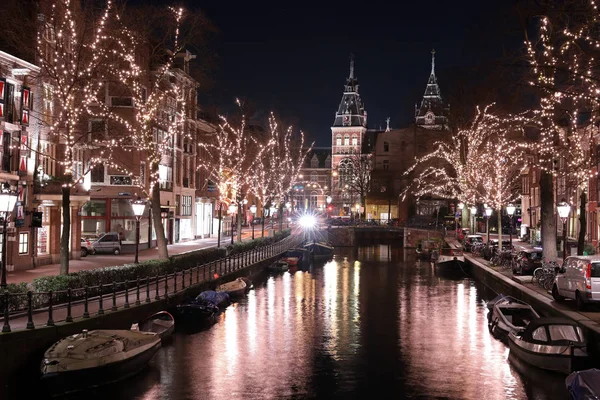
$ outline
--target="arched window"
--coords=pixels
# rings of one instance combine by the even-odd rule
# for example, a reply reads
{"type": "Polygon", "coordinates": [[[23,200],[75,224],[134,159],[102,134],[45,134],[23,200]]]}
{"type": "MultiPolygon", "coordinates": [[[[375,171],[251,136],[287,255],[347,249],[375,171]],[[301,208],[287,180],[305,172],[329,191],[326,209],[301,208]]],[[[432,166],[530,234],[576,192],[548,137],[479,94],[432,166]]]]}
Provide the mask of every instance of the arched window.
{"type": "Polygon", "coordinates": [[[337,146],[341,146],[342,144],[342,139],[341,135],[337,135],[336,138],[336,144],[337,146]]]}
{"type": "Polygon", "coordinates": [[[311,182],[313,183],[317,183],[318,181],[318,175],[316,173],[312,173],[314,174],[311,174],[311,182]]]}
{"type": "Polygon", "coordinates": [[[358,138],[356,136],[352,136],[352,144],[353,146],[357,146],[358,144],[358,138]]]}
{"type": "Polygon", "coordinates": [[[346,159],[341,160],[338,166],[339,180],[340,187],[344,187],[350,180],[353,174],[352,160],[348,158],[344,158],[346,159]]]}
{"type": "Polygon", "coordinates": [[[344,138],[344,144],[345,146],[349,146],[350,144],[350,139],[349,135],[345,135],[344,138]]]}

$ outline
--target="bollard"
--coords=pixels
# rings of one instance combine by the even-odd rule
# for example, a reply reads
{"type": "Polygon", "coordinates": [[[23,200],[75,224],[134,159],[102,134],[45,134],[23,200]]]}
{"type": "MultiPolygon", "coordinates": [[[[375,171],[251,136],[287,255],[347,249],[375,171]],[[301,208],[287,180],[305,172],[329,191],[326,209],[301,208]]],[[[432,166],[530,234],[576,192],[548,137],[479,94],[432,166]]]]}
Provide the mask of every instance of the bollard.
{"type": "Polygon", "coordinates": [[[89,318],[90,316],[88,310],[88,288],[87,284],[84,288],[84,307],[83,318],[89,318]]]}
{"type": "Polygon", "coordinates": [[[112,304],[111,311],[117,311],[116,300],[116,282],[113,281],[112,290],[112,304]]]}
{"type": "Polygon", "coordinates": [[[27,294],[28,310],[28,321],[26,327],[26,329],[34,329],[35,327],[33,322],[32,313],[32,292],[28,290],[27,294]]]}
{"type": "Polygon", "coordinates": [[[159,291],[159,276],[157,273],[156,280],[155,298],[155,300],[160,300],[159,291]]]}
{"type": "Polygon", "coordinates": [[[53,326],[55,325],[53,319],[53,293],[51,289],[48,293],[49,298],[48,301],[49,305],[48,306],[48,317],[47,326],[53,326]]]}
{"type": "Polygon", "coordinates": [[[11,330],[9,322],[9,295],[8,291],[4,291],[4,324],[2,330],[2,332],[11,332],[11,330]]]}
{"type": "Polygon", "coordinates": [[[68,288],[67,291],[68,300],[67,305],[67,315],[65,321],[66,322],[73,322],[73,319],[71,313],[71,306],[72,296],[72,292],[71,288],[68,288]]]}
{"type": "Polygon", "coordinates": [[[129,308],[130,306],[129,302],[128,285],[128,280],[126,280],[125,283],[125,299],[124,308],[129,308]]]}
{"type": "Polygon", "coordinates": [[[136,288],[136,298],[135,305],[140,305],[140,281],[139,277],[137,277],[136,288]]]}
{"type": "Polygon", "coordinates": [[[98,315],[102,315],[104,314],[103,303],[103,286],[102,282],[99,286],[100,295],[99,296],[99,304],[98,315]]]}
{"type": "Polygon", "coordinates": [[[146,277],[146,298],[145,302],[150,302],[150,278],[148,277],[146,277]]]}

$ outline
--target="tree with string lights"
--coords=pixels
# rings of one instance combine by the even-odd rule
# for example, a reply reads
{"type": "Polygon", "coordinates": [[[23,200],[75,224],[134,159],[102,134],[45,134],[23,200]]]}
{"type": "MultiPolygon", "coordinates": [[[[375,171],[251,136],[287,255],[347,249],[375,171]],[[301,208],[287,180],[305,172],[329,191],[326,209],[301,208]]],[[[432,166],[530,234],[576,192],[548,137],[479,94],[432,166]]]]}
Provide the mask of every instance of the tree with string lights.
{"type": "Polygon", "coordinates": [[[346,178],[346,183],[350,192],[358,195],[360,205],[363,209],[366,209],[366,197],[371,187],[372,165],[371,155],[355,152],[345,158],[346,178]]]}
{"type": "Polygon", "coordinates": [[[600,56],[599,17],[596,2],[592,0],[574,0],[557,3],[549,2],[544,3],[544,14],[535,18],[540,28],[535,36],[526,35],[527,59],[530,65],[531,74],[530,85],[538,89],[541,97],[539,107],[535,110],[530,122],[531,127],[537,131],[536,137],[527,147],[532,154],[533,165],[540,170],[541,235],[544,255],[549,258],[556,258],[555,202],[554,197],[556,184],[557,203],[562,197],[571,204],[576,203],[577,190],[579,194],[580,214],[578,253],[582,255],[586,233],[586,208],[589,180],[596,176],[594,165],[593,137],[597,132],[595,125],[600,97],[600,82],[597,77],[600,56]]]}

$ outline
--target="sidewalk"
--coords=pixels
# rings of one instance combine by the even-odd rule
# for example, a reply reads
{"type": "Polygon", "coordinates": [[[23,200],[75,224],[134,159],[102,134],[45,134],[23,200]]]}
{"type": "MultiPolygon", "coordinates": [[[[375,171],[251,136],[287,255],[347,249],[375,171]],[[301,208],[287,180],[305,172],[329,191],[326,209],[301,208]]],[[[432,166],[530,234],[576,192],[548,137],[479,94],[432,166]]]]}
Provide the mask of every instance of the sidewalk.
{"type": "MultiPolygon", "coordinates": [[[[134,261],[134,254],[123,254],[117,255],[104,254],[100,255],[89,255],[78,260],[70,260],[69,267],[69,272],[75,272],[92,269],[113,266],[120,266],[134,261]]],[[[11,283],[32,282],[35,278],[46,276],[58,275],[60,270],[60,264],[48,264],[33,269],[16,271],[7,273],[7,283],[11,283]]],[[[208,238],[206,239],[199,239],[168,245],[168,254],[171,256],[191,251],[217,246],[217,238],[208,238]]],[[[157,248],[142,248],[140,245],[139,254],[139,262],[143,261],[156,259],[158,254],[157,248]]],[[[246,241],[251,239],[251,230],[244,228],[242,235],[242,241],[246,241]]],[[[231,236],[226,236],[221,238],[221,246],[225,247],[231,243],[231,236]]],[[[260,231],[257,236],[255,232],[255,238],[260,237],[260,231]]]]}

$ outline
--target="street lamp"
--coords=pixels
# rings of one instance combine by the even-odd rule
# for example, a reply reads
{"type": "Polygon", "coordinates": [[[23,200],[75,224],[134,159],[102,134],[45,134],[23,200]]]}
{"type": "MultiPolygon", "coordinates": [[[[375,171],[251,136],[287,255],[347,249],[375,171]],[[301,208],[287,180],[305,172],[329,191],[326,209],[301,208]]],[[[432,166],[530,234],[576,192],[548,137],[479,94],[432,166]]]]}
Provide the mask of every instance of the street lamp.
{"type": "Polygon", "coordinates": [[[134,215],[136,219],[136,223],[135,254],[134,263],[137,264],[139,263],[138,257],[139,253],[140,225],[140,221],[144,213],[146,205],[147,203],[139,198],[136,200],[131,202],[131,207],[132,205],[134,215]]]}
{"type": "Polygon", "coordinates": [[[510,218],[509,235],[510,245],[512,248],[512,239],[513,221],[513,217],[516,210],[515,204],[509,203],[506,208],[507,214],[508,214],[510,218]]]}
{"type": "Polygon", "coordinates": [[[18,197],[17,193],[11,190],[8,184],[4,184],[3,188],[0,192],[0,217],[2,220],[2,269],[2,276],[0,285],[3,289],[7,286],[6,277],[7,273],[6,269],[7,249],[6,251],[7,235],[7,224],[9,216],[12,214],[18,197]]]}
{"type": "Polygon", "coordinates": [[[231,243],[233,246],[234,242],[234,235],[233,231],[234,223],[234,214],[237,208],[238,207],[234,204],[230,204],[232,205],[229,205],[228,209],[231,215],[231,243]]]}
{"type": "Polygon", "coordinates": [[[253,241],[255,237],[254,234],[254,220],[255,214],[257,210],[257,206],[253,204],[250,207],[250,211],[252,215],[252,219],[251,223],[252,227],[252,239],[253,241]]]}
{"type": "Polygon", "coordinates": [[[566,258],[567,242],[567,220],[569,216],[571,205],[563,199],[557,206],[558,213],[561,220],[563,224],[563,265],[566,258]]]}
{"type": "Polygon", "coordinates": [[[471,214],[473,223],[472,224],[472,234],[475,234],[475,220],[477,211],[477,207],[476,206],[472,206],[470,209],[471,214]]]}
{"type": "Polygon", "coordinates": [[[464,204],[461,202],[457,204],[458,209],[456,214],[455,223],[455,236],[458,240],[458,220],[459,218],[457,217],[458,213],[458,210],[460,210],[460,214],[462,217],[462,211],[464,207],[464,204]]]}
{"type": "Polygon", "coordinates": [[[489,207],[485,208],[486,223],[487,241],[486,241],[488,244],[489,246],[489,239],[490,241],[489,234],[489,219],[491,215],[493,210],[489,207]]]}

